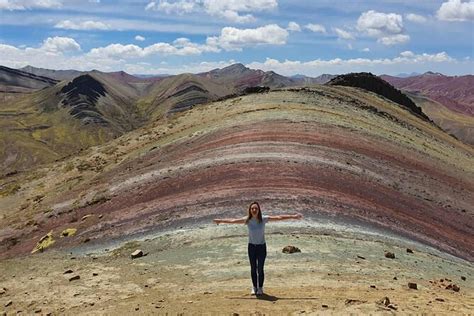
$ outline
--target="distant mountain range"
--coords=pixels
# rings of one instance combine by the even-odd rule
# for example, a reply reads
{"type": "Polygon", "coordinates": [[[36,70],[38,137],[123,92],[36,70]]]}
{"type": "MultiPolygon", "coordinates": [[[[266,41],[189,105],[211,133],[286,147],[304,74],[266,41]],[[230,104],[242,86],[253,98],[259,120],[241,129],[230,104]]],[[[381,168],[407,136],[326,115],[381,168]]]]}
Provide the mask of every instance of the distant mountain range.
{"type": "MultiPolygon", "coordinates": [[[[18,70],[0,66],[0,87],[3,93],[3,103],[0,112],[0,129],[9,133],[2,133],[0,143],[10,151],[0,152],[0,170],[22,169],[27,166],[53,160],[94,145],[101,144],[144,125],[177,112],[181,112],[198,105],[245,93],[247,88],[258,86],[278,88],[328,83],[361,87],[393,100],[403,106],[414,114],[434,122],[465,142],[470,143],[472,125],[458,127],[456,122],[466,122],[459,117],[447,125],[433,110],[426,114],[422,105],[416,105],[409,99],[384,81],[374,76],[359,75],[351,77],[325,74],[315,78],[299,75],[288,77],[269,71],[250,69],[241,64],[234,64],[227,67],[196,74],[184,74],[168,76],[138,77],[122,71],[105,73],[100,71],[52,70],[28,66],[18,70]]],[[[419,76],[404,78],[381,76],[384,80],[406,91],[415,91],[436,101],[462,116],[472,116],[473,92],[473,76],[449,77],[438,74],[429,73],[419,76]]]]}

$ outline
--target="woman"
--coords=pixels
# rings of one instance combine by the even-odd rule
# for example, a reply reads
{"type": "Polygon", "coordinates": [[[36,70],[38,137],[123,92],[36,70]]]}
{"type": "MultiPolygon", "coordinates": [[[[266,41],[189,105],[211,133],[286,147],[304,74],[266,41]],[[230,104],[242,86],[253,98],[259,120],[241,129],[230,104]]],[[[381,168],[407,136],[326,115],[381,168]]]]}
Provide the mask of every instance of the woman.
{"type": "Polygon", "coordinates": [[[251,294],[257,294],[258,295],[263,294],[264,274],[264,264],[267,252],[265,238],[265,224],[269,221],[275,221],[291,219],[298,219],[302,218],[302,214],[298,213],[291,215],[262,216],[262,213],[258,202],[252,202],[249,207],[247,216],[245,217],[233,219],[213,219],[216,224],[224,223],[235,224],[247,224],[249,233],[248,253],[251,269],[251,275],[253,286],[251,294]]]}

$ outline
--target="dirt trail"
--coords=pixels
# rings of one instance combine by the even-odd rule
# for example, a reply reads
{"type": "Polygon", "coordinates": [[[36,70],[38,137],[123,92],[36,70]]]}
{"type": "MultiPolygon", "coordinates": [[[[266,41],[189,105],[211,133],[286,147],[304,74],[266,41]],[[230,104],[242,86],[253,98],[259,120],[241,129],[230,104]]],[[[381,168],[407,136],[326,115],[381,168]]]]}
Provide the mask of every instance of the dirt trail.
{"type": "Polygon", "coordinates": [[[86,245],[69,252],[52,249],[36,255],[1,261],[0,289],[6,288],[5,293],[0,295],[0,313],[3,308],[9,314],[24,313],[81,314],[93,315],[106,314],[177,314],[269,314],[282,313],[288,314],[377,313],[393,311],[384,305],[375,303],[387,296],[400,313],[428,312],[438,314],[457,313],[466,314],[474,309],[474,267],[471,263],[442,253],[434,249],[404,239],[378,235],[376,231],[361,232],[362,227],[329,223],[307,221],[268,223],[266,237],[268,252],[265,270],[265,295],[258,297],[250,296],[251,282],[246,246],[247,242],[246,227],[238,225],[201,225],[143,237],[139,240],[129,241],[114,249],[109,245],[86,245]],[[301,249],[301,253],[285,254],[280,250],[287,245],[295,245],[301,249]],[[142,249],[148,255],[132,260],[129,256],[136,249],[142,249]],[[453,283],[460,287],[459,293],[444,287],[453,283]],[[385,250],[395,253],[396,259],[384,258],[385,250]],[[408,289],[408,282],[417,283],[418,290],[408,289]],[[74,275],[80,275],[80,280],[68,281],[74,275]],[[414,253],[406,252],[408,246],[414,253]],[[69,268],[74,272],[64,274],[69,268]]]}

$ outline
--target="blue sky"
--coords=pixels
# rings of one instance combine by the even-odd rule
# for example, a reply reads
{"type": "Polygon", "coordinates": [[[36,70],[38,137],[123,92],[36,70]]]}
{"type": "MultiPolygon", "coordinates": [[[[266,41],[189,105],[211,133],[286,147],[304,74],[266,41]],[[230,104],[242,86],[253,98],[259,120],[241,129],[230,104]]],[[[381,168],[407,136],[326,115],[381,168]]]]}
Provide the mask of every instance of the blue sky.
{"type": "Polygon", "coordinates": [[[99,0],[0,0],[0,64],[16,68],[31,65],[44,68],[112,71],[121,70],[137,74],[200,72],[240,62],[252,68],[275,71],[285,75],[304,74],[312,77],[325,73],[344,73],[354,71],[370,71],[377,74],[421,73],[430,70],[452,75],[474,74],[474,1],[457,0],[423,1],[392,0],[388,1],[322,0],[158,0],[154,1],[124,0],[115,1],[99,0]]]}

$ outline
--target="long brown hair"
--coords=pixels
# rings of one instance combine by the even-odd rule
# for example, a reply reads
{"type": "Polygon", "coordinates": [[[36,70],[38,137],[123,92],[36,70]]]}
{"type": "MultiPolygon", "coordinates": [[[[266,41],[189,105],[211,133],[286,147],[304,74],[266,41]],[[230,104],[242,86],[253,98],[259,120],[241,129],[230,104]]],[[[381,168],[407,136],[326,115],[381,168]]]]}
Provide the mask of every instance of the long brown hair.
{"type": "Polygon", "coordinates": [[[248,211],[248,215],[247,218],[245,222],[247,224],[250,220],[252,218],[251,209],[252,205],[257,205],[258,209],[257,220],[260,224],[263,220],[262,215],[259,203],[255,201],[249,205],[248,211]]]}

